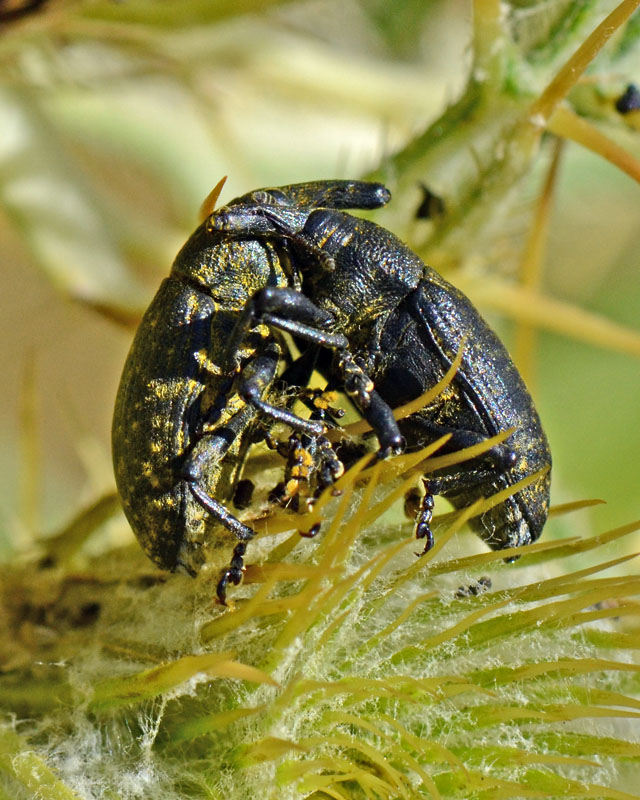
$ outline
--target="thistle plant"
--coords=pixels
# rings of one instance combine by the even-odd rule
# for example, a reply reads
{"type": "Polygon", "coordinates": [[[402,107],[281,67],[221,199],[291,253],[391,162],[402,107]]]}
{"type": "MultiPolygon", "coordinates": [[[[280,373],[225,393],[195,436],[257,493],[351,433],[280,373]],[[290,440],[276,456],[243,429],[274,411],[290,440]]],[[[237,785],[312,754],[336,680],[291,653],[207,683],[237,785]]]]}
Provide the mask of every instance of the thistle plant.
{"type": "Polygon", "coordinates": [[[4,576],[5,651],[14,642],[12,670],[3,678],[3,700],[15,715],[2,727],[0,764],[6,797],[245,798],[259,792],[270,798],[632,797],[640,759],[638,681],[638,577],[603,577],[600,573],[628,559],[606,557],[607,546],[637,529],[640,522],[593,537],[538,542],[519,550],[516,565],[503,563],[514,551],[469,554],[469,541],[456,541],[465,520],[494,500],[437,519],[435,548],[416,560],[410,524],[385,514],[419,472],[428,474],[446,457],[424,452],[363,469],[364,460],[341,479],[338,499],[327,492],[300,522],[304,527],[323,520],[323,535],[314,541],[276,531],[292,526],[287,514],[263,519],[262,559],[247,569],[244,585],[234,593],[234,610],[224,610],[211,601],[224,555],[197,579],[154,574],[134,549],[112,554],[80,572],[29,567],[4,576]],[[588,567],[572,568],[577,556],[587,554],[588,567]]]}

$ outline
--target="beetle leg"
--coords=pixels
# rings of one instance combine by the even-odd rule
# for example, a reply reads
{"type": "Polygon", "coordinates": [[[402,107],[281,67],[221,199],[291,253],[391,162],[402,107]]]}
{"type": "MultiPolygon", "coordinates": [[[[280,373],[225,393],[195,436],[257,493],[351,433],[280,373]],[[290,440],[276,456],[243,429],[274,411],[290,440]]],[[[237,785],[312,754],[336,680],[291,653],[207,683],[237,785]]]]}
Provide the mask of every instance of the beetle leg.
{"type": "Polygon", "coordinates": [[[432,521],[434,505],[434,497],[435,493],[432,488],[431,481],[423,478],[424,495],[421,496],[417,487],[409,491],[405,496],[405,514],[411,519],[415,520],[416,525],[415,530],[415,535],[417,539],[426,539],[424,550],[420,553],[416,553],[417,557],[423,555],[433,547],[434,543],[434,537],[430,526],[432,521]]]}
{"type": "Polygon", "coordinates": [[[405,498],[405,512],[407,516],[414,517],[416,522],[415,535],[417,539],[426,539],[424,550],[416,555],[424,555],[434,546],[434,537],[430,526],[433,518],[434,496],[439,495],[446,496],[453,496],[480,487],[487,487],[492,485],[496,478],[496,468],[489,467],[468,470],[434,477],[422,478],[425,492],[418,502],[414,492],[408,493],[405,498]]]}
{"type": "MultiPolygon", "coordinates": [[[[241,581],[242,556],[246,550],[246,543],[256,535],[254,531],[235,517],[224,505],[210,495],[202,485],[204,477],[213,464],[222,460],[237,436],[242,433],[255,415],[255,410],[249,406],[245,406],[213,433],[204,434],[195,444],[182,469],[182,476],[196,502],[224,527],[232,533],[240,542],[236,547],[229,567],[225,572],[218,586],[218,596],[224,604],[225,587],[230,581],[236,585],[241,581]]],[[[182,559],[183,564],[189,559],[182,559]]]]}
{"type": "Polygon", "coordinates": [[[322,422],[302,419],[287,409],[274,406],[263,399],[265,392],[273,381],[277,368],[279,357],[278,349],[275,345],[265,351],[265,354],[250,361],[244,368],[238,380],[238,392],[243,399],[263,415],[271,419],[288,425],[295,430],[299,430],[311,436],[318,436],[324,432],[325,428],[322,422]]]}
{"type": "MultiPolygon", "coordinates": [[[[297,510],[299,497],[309,498],[328,486],[332,485],[344,472],[344,465],[337,455],[331,443],[324,435],[312,436],[298,430],[293,433],[286,442],[277,441],[269,431],[264,435],[267,446],[279,452],[287,462],[284,481],[274,488],[270,496],[273,501],[285,506],[293,503],[297,510]],[[309,489],[313,475],[318,475],[313,490],[309,489]]],[[[334,407],[330,404],[336,400],[336,392],[303,386],[289,386],[294,398],[311,408],[311,420],[321,420],[328,428],[327,421],[344,416],[344,409],[334,407]]],[[[294,367],[302,358],[293,363],[294,367]]]]}
{"type": "Polygon", "coordinates": [[[337,355],[337,370],[340,375],[345,391],[354,401],[360,410],[367,409],[371,403],[371,395],[374,389],[374,385],[371,379],[364,371],[362,367],[358,364],[349,350],[345,347],[338,350],[337,355]]]}
{"type": "MultiPolygon", "coordinates": [[[[280,503],[286,504],[293,499],[301,496],[306,497],[310,494],[309,485],[314,472],[318,477],[316,489],[320,491],[324,488],[333,484],[344,472],[344,465],[337,456],[331,444],[326,437],[322,436],[311,438],[304,434],[296,433],[289,439],[289,454],[285,477],[285,481],[281,495],[278,499],[280,503]]],[[[317,409],[313,416],[324,420],[325,409],[317,409]]]]}
{"type": "Polygon", "coordinates": [[[378,459],[385,458],[392,453],[399,454],[405,449],[406,442],[400,431],[392,409],[374,389],[369,396],[369,407],[359,410],[375,432],[380,445],[377,455],[378,459]]]}
{"type": "Polygon", "coordinates": [[[314,454],[309,446],[305,446],[308,442],[308,437],[303,437],[294,433],[290,438],[288,444],[288,455],[284,479],[277,499],[279,504],[283,506],[290,506],[298,511],[300,498],[308,496],[309,492],[308,488],[311,475],[315,470],[314,454]]]}
{"type": "Polygon", "coordinates": [[[333,323],[333,317],[327,312],[322,310],[299,291],[285,287],[266,287],[256,292],[247,302],[244,310],[235,327],[227,347],[225,362],[230,372],[239,368],[238,359],[241,344],[250,330],[261,323],[289,333],[307,341],[335,349],[345,349],[349,345],[346,336],[325,330],[333,323]]]}
{"type": "Polygon", "coordinates": [[[255,413],[252,408],[246,407],[238,412],[222,427],[211,434],[205,434],[195,445],[182,467],[182,477],[186,482],[193,496],[202,507],[240,540],[248,541],[255,535],[253,530],[238,520],[218,501],[211,497],[202,486],[203,477],[212,465],[222,460],[240,431],[244,430],[255,413]]]}
{"type": "Polygon", "coordinates": [[[238,586],[242,577],[243,557],[246,551],[246,542],[250,540],[255,536],[255,532],[231,514],[224,505],[213,498],[196,483],[189,482],[188,486],[192,494],[199,504],[213,517],[237,537],[241,541],[235,546],[229,567],[224,573],[217,586],[217,596],[222,605],[226,605],[226,586],[230,582],[238,586]]]}
{"type": "MultiPolygon", "coordinates": [[[[403,452],[405,442],[391,408],[374,389],[373,381],[358,363],[349,350],[345,348],[337,351],[333,370],[335,375],[331,382],[332,389],[343,387],[360,413],[367,421],[376,434],[379,442],[378,458],[385,458],[391,453],[403,452]]],[[[319,354],[311,348],[292,364],[292,368],[310,366],[306,375],[307,382],[315,366],[319,354]]],[[[320,372],[324,371],[321,365],[320,372]]]]}
{"type": "Polygon", "coordinates": [[[255,532],[231,514],[223,504],[213,498],[200,486],[197,483],[189,482],[188,485],[193,496],[204,509],[219,522],[239,539],[245,541],[249,541],[255,536],[255,532]]]}
{"type": "Polygon", "coordinates": [[[242,578],[244,563],[244,556],[246,552],[246,543],[240,542],[235,546],[229,567],[224,573],[217,586],[216,593],[220,604],[226,605],[226,588],[228,584],[238,585],[242,578]]]}
{"type": "Polygon", "coordinates": [[[429,481],[423,478],[423,484],[425,493],[422,499],[416,520],[416,526],[415,535],[417,539],[425,539],[425,545],[422,552],[415,555],[422,555],[428,552],[434,546],[434,537],[430,525],[433,517],[434,501],[434,495],[429,481]]]}

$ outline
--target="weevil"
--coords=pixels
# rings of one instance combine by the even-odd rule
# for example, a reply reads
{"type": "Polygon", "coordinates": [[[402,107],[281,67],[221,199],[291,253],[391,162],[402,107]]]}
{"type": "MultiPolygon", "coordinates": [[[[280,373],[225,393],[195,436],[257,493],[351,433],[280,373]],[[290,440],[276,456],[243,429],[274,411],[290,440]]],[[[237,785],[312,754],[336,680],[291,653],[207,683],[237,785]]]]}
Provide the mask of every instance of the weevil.
{"type": "MultiPolygon", "coordinates": [[[[421,395],[442,378],[460,349],[464,347],[461,364],[449,388],[425,408],[398,422],[408,448],[416,450],[447,434],[451,437],[441,452],[448,452],[478,444],[499,433],[514,429],[506,442],[494,446],[482,456],[428,477],[417,519],[416,536],[425,539],[425,552],[434,543],[430,527],[434,494],[446,496],[456,508],[464,508],[540,472],[531,483],[471,521],[472,528],[494,549],[518,547],[538,539],[545,523],[549,505],[551,455],[544,431],[530,394],[506,350],[467,297],[426,264],[395,235],[371,221],[356,218],[340,210],[303,206],[296,185],[256,191],[241,204],[221,210],[216,222],[223,229],[257,236],[279,234],[288,244],[292,260],[302,276],[302,291],[320,308],[328,312],[334,320],[331,330],[345,335],[356,363],[373,382],[379,406],[397,407],[421,395]]],[[[310,356],[333,384],[339,383],[333,363],[322,350],[310,356]]],[[[370,421],[380,440],[385,440],[389,414],[379,410],[370,421]]],[[[379,184],[370,184],[372,194],[380,194],[379,184]]]]}
{"type": "MultiPolygon", "coordinates": [[[[255,532],[235,517],[224,504],[233,496],[249,446],[254,440],[258,421],[282,422],[317,441],[326,427],[321,421],[300,419],[287,408],[273,403],[272,386],[278,372],[284,345],[277,329],[286,330],[313,343],[333,322],[331,314],[316,307],[298,290],[299,276],[286,259],[281,237],[235,235],[218,230],[215,211],[199,226],[181,250],[141,322],[126,361],[116,399],[112,429],[112,449],[116,482],[126,517],[146,553],[159,567],[196,574],[204,560],[204,545],[216,540],[215,523],[222,525],[238,539],[231,562],[218,584],[218,598],[224,603],[227,584],[240,582],[246,545],[255,532]],[[253,321],[255,309],[260,309],[260,320],[253,321]],[[286,321],[277,316],[285,309],[286,321]]],[[[363,193],[358,182],[340,183],[337,192],[327,183],[306,184],[305,205],[330,205],[334,207],[374,207],[382,203],[368,185],[363,193]]],[[[345,336],[326,332],[321,335],[343,354],[342,374],[357,385],[362,378],[349,353],[345,336]]],[[[338,470],[338,463],[328,446],[316,447],[321,463],[319,473],[338,470]]]]}

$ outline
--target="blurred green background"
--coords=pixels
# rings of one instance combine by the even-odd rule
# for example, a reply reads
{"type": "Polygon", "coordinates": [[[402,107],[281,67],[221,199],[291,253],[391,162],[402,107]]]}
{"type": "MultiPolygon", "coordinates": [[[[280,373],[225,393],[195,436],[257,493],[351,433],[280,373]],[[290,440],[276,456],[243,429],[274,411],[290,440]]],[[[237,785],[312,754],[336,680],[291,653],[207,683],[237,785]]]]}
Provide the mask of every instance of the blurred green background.
{"type": "MultiPolygon", "coordinates": [[[[257,187],[321,178],[382,174],[395,192],[396,206],[379,218],[468,291],[511,346],[514,341],[514,316],[500,314],[480,296],[485,278],[506,287],[514,281],[550,159],[552,136],[515,182],[505,178],[498,188],[501,203],[487,202],[482,190],[483,146],[483,124],[457,127],[455,151],[477,162],[479,220],[463,216],[453,235],[438,235],[438,221],[413,220],[422,182],[444,195],[446,220],[449,193],[459,174],[453,155],[420,170],[420,135],[462,95],[471,80],[483,81],[471,45],[485,3],[460,0],[311,0],[300,2],[253,2],[58,0],[0,20],[0,357],[5,375],[0,383],[0,556],[7,558],[54,531],[113,486],[109,446],[111,412],[118,381],[136,321],[197,221],[199,205],[222,175],[229,175],[221,202],[257,187]]],[[[599,497],[608,504],[549,523],[549,535],[585,533],[628,522],[639,516],[640,340],[640,185],[598,156],[570,142],[563,148],[543,268],[541,292],[629,329],[627,349],[583,341],[579,330],[568,336],[544,331],[536,337],[534,369],[527,371],[554,453],[554,502],[599,497]]],[[[534,98],[585,36],[617,5],[613,2],[553,3],[518,0],[500,7],[502,34],[494,37],[495,51],[507,53],[498,95],[514,106],[534,98]]],[[[596,59],[572,100],[572,107],[640,159],[640,135],[612,106],[629,81],[640,80],[637,14],[596,59]]],[[[123,519],[89,541],[90,549],[131,537],[123,519]]],[[[15,11],[25,3],[2,4],[15,11]]]]}

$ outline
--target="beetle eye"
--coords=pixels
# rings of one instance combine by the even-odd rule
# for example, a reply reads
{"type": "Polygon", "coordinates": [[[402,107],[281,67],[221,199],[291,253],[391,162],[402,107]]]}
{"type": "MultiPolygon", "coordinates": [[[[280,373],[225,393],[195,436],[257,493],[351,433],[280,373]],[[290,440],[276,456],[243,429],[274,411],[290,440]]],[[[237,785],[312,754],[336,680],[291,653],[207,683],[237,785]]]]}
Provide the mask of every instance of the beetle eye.
{"type": "Polygon", "coordinates": [[[226,229],[228,213],[228,206],[223,206],[209,216],[206,222],[206,228],[209,233],[224,231],[226,229]]]}
{"type": "Polygon", "coordinates": [[[271,189],[269,190],[257,190],[250,195],[252,201],[258,205],[271,205],[286,206],[290,205],[290,201],[286,194],[276,189],[271,189]]]}

